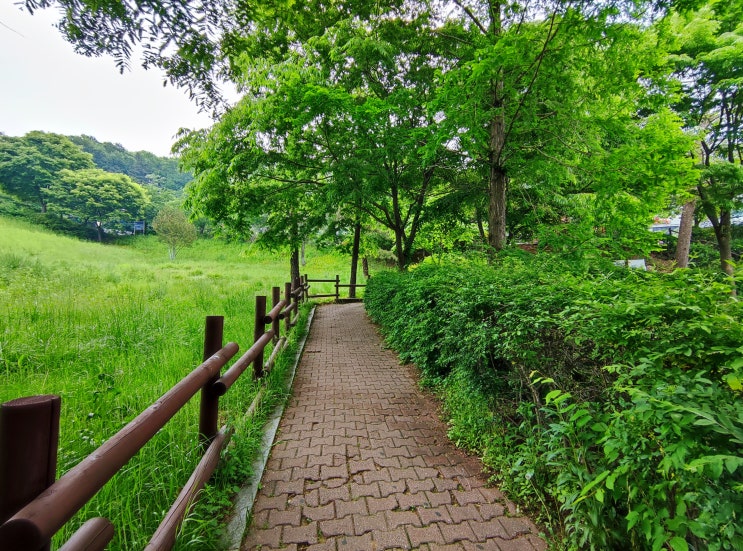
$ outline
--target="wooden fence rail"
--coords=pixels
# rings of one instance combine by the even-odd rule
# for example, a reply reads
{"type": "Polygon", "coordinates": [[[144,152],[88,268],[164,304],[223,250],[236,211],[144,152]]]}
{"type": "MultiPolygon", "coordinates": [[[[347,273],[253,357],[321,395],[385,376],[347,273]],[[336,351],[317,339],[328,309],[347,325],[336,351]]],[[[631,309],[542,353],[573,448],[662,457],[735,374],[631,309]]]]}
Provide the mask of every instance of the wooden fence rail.
{"type": "MultiPolygon", "coordinates": [[[[219,400],[251,363],[254,377],[261,377],[272,368],[278,351],[286,345],[286,336],[280,336],[280,320],[284,318],[286,333],[297,322],[300,303],[307,299],[308,284],[305,278],[285,285],[283,299],[279,286],[272,289],[272,309],[267,313],[266,296],[256,296],[254,343],[223,375],[221,370],[240,348],[234,343],[222,344],[224,317],[210,315],[206,320],[203,362],[148,408],[81,462],[55,481],[61,400],[58,396],[38,396],[17,399],[0,405],[0,548],[4,551],[37,551],[49,549],[52,537],[197,393],[201,391],[199,437],[204,452],[203,457],[145,549],[149,551],[168,550],[173,546],[178,528],[203,487],[216,468],[222,450],[229,440],[230,432],[225,428],[218,430],[219,400]],[[264,363],[264,348],[273,340],[274,348],[268,361],[264,363]]],[[[114,528],[109,520],[95,517],[87,521],[59,551],[102,551],[114,536],[114,528]]]]}

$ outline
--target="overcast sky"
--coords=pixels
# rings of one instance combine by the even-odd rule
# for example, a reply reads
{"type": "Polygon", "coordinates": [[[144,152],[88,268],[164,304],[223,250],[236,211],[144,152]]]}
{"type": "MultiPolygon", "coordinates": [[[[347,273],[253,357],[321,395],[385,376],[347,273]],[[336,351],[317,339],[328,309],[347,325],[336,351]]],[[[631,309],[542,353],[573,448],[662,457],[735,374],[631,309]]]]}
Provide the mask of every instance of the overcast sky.
{"type": "Polygon", "coordinates": [[[134,59],[132,69],[121,75],[110,57],[89,58],[76,54],[53,25],[60,17],[54,8],[38,11],[32,16],[21,10],[10,0],[0,0],[0,132],[10,136],[21,136],[33,129],[69,135],[89,134],[100,141],[119,143],[131,151],[145,150],[163,156],[168,155],[176,133],[182,127],[194,129],[210,126],[211,120],[207,113],[199,113],[185,92],[171,86],[163,87],[163,75],[155,70],[143,71],[134,59]]]}

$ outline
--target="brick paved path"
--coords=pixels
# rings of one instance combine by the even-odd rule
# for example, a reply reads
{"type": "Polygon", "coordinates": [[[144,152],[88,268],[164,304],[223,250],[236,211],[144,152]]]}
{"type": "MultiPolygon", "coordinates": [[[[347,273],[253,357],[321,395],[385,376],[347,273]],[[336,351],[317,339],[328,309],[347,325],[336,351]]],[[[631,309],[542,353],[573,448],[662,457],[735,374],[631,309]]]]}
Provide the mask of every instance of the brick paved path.
{"type": "Polygon", "coordinates": [[[283,416],[252,513],[252,522],[241,550],[263,549],[354,550],[366,551],[392,549],[530,551],[547,549],[530,520],[517,514],[514,506],[496,489],[486,487],[479,462],[455,449],[446,438],[446,426],[438,419],[434,402],[418,390],[411,368],[399,365],[396,355],[383,347],[374,326],[370,323],[361,304],[319,306],[295,379],[293,395],[283,416]]]}

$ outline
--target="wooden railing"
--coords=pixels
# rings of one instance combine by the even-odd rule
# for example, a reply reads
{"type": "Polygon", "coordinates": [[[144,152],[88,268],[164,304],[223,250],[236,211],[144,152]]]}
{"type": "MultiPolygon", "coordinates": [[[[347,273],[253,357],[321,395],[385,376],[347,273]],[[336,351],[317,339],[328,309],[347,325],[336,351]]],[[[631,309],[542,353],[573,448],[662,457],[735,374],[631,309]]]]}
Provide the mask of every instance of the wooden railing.
{"type": "Polygon", "coordinates": [[[302,283],[307,286],[308,292],[308,298],[334,298],[336,302],[343,300],[356,300],[355,291],[358,288],[363,288],[366,286],[362,284],[340,284],[340,275],[336,275],[335,279],[309,279],[307,275],[303,275],[301,279],[302,283]],[[334,283],[335,293],[315,294],[309,294],[309,288],[311,283],[334,283]],[[349,299],[342,298],[340,290],[347,288],[351,290],[349,299]]]}
{"type": "MultiPolygon", "coordinates": [[[[223,375],[221,370],[239,349],[235,342],[222,345],[224,317],[210,315],[206,320],[203,362],[143,412],[81,462],[55,481],[61,399],[52,395],[21,398],[0,405],[0,549],[4,551],[33,551],[50,549],[51,539],[197,392],[201,391],[199,437],[204,452],[201,460],[145,549],[149,551],[169,550],[173,545],[180,523],[217,466],[220,454],[231,434],[228,428],[218,429],[219,399],[252,363],[254,378],[261,377],[272,368],[278,352],[286,346],[286,336],[280,335],[281,319],[287,332],[297,323],[299,304],[307,298],[308,283],[299,280],[285,284],[283,299],[280,287],[273,287],[271,310],[267,312],[267,297],[256,296],[254,343],[223,375]],[[269,342],[275,342],[269,361],[264,362],[264,349],[269,342]]],[[[89,519],[59,551],[102,551],[113,537],[114,527],[107,518],[89,519]]],[[[254,411],[260,392],[248,411],[254,411]]]]}

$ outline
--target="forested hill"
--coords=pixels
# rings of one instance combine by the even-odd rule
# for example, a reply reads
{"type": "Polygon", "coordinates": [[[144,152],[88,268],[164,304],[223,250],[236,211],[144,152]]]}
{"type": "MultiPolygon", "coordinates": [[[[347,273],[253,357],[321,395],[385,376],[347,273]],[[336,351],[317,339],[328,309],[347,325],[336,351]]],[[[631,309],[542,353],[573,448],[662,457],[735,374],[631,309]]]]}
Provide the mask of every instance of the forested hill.
{"type": "Polygon", "coordinates": [[[192,178],[191,173],[182,173],[179,169],[177,159],[156,156],[152,153],[145,151],[130,152],[121,145],[108,142],[100,142],[91,136],[82,135],[80,136],[68,136],[71,141],[93,156],[93,160],[96,166],[108,172],[126,174],[140,184],[146,184],[175,191],[182,190],[192,178]]]}

